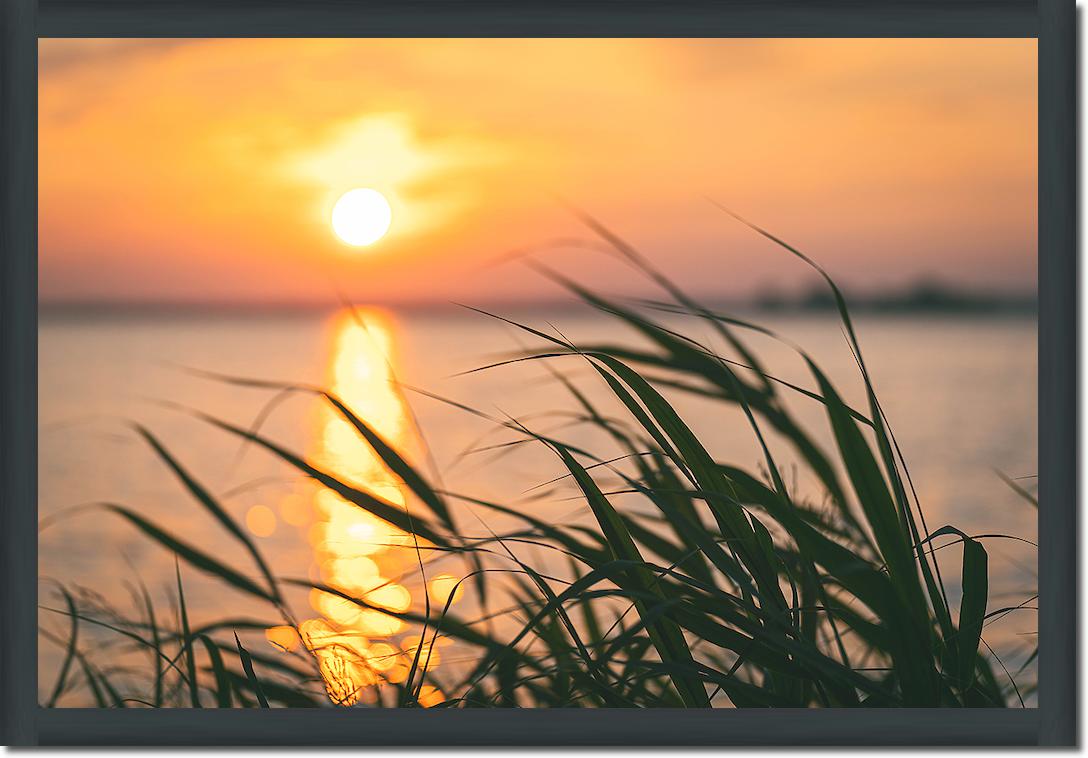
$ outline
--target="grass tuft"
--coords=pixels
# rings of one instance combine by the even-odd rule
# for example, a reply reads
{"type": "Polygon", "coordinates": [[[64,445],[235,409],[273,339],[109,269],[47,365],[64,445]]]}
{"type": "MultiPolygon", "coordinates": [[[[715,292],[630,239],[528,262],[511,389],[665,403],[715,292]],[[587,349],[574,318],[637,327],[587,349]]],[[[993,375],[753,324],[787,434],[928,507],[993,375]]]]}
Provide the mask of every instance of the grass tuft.
{"type": "MultiPolygon", "coordinates": [[[[506,605],[475,618],[456,614],[450,602],[395,612],[335,587],[275,575],[250,538],[159,438],[141,426],[136,429],[193,498],[235,541],[260,575],[258,580],[118,503],[100,504],[177,557],[178,631],[171,636],[157,621],[150,594],[142,588],[138,618],[104,618],[63,591],[70,628],[61,669],[45,706],[71,693],[76,663],[96,705],[202,706],[202,693],[220,707],[314,706],[327,701],[315,649],[269,657],[247,651],[237,632],[274,626],[259,619],[222,619],[191,628],[181,581],[181,561],[217,581],[223,593],[239,592],[259,600],[294,626],[283,588],[304,587],[397,619],[416,642],[406,677],[394,683],[378,666],[360,704],[459,707],[1005,707],[1035,689],[1021,678],[1037,652],[1012,673],[984,640],[986,624],[1030,607],[1033,599],[991,610],[987,540],[1004,535],[969,535],[950,524],[930,531],[903,457],[874,389],[845,300],[830,276],[811,258],[758,226],[743,222],[818,272],[829,287],[865,390],[865,407],[849,407],[832,380],[802,348],[791,344],[812,377],[807,388],[768,374],[746,333],[786,341],[766,328],[701,306],[598,220],[582,219],[615,254],[659,285],[669,300],[640,307],[614,302],[542,267],[538,268],[589,306],[640,335],[645,344],[586,344],[490,313],[535,341],[520,354],[478,370],[508,370],[527,361],[542,362],[573,403],[555,414],[571,423],[546,433],[529,428],[527,420],[489,417],[474,409],[424,393],[493,423],[513,439],[478,449],[505,454],[516,445],[537,445],[562,466],[556,478],[523,488],[530,498],[572,490],[594,516],[591,524],[544,521],[523,507],[451,492],[417,467],[334,394],[318,388],[230,377],[216,379],[279,393],[316,393],[340,415],[412,497],[412,512],[313,464],[258,431],[198,413],[198,417],[413,537],[420,579],[429,563],[451,556],[467,560],[456,591],[472,587],[506,605]],[[89,622],[134,649],[151,652],[152,664],[127,697],[78,647],[80,622],[89,622]],[[698,396],[723,420],[743,417],[734,432],[749,439],[760,463],[754,468],[719,459],[684,419],[670,397],[698,396]],[[957,544],[962,552],[958,607],[952,606],[935,554],[957,544]],[[598,406],[563,368],[575,362],[589,369],[621,415],[598,406]],[[723,353],[658,320],[662,313],[710,326],[727,351],[723,353]],[[592,450],[559,438],[560,430],[575,425],[596,431],[613,449],[592,450]],[[435,671],[430,659],[440,638],[453,640],[461,664],[435,671]],[[824,429],[808,428],[785,397],[820,405],[824,429]],[[806,496],[785,482],[790,465],[819,485],[806,496]],[[497,535],[477,512],[513,517],[517,527],[497,535]],[[487,533],[473,536],[454,517],[468,508],[487,533]],[[227,666],[235,650],[242,673],[227,666]],[[198,667],[198,640],[208,665],[198,667]]],[[[1011,479],[1005,482],[1037,508],[1034,497],[1011,479]]]]}

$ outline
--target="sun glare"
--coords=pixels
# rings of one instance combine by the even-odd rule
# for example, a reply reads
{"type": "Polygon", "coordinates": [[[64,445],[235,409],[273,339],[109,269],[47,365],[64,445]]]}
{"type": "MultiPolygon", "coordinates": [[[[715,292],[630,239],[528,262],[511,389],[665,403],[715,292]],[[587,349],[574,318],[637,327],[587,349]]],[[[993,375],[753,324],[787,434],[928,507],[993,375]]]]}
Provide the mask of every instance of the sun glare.
{"type": "Polygon", "coordinates": [[[331,219],[333,230],[340,239],[352,246],[368,246],[382,238],[388,230],[392,219],[391,207],[385,197],[378,191],[368,188],[357,188],[347,192],[339,198],[333,209],[331,219]]]}

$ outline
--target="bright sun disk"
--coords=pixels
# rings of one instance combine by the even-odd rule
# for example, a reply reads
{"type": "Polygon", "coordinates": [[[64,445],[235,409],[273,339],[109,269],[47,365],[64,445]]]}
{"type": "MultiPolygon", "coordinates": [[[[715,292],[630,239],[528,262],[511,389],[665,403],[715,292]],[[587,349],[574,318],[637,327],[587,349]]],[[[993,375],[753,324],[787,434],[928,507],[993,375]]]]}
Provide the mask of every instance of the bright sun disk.
{"type": "Polygon", "coordinates": [[[389,229],[392,217],[390,205],[384,196],[378,191],[368,188],[357,188],[349,191],[340,197],[333,208],[331,221],[333,229],[337,236],[349,245],[358,246],[367,246],[382,238],[389,229]]]}

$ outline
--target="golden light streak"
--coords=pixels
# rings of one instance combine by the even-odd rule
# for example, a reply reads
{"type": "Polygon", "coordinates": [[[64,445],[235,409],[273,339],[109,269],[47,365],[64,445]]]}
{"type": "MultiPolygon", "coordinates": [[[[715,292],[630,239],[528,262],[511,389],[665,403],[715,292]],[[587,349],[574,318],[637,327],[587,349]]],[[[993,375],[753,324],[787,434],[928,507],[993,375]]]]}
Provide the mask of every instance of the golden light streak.
{"type": "MultiPolygon", "coordinates": [[[[408,610],[419,600],[401,581],[405,572],[414,570],[417,559],[415,539],[408,534],[315,483],[310,491],[312,521],[306,529],[321,582],[329,588],[361,602],[355,603],[343,596],[315,588],[310,593],[310,605],[320,616],[300,623],[299,636],[316,658],[332,703],[348,706],[357,704],[378,681],[399,682],[406,678],[418,638],[394,639],[407,630],[404,622],[383,610],[399,613],[408,610]]],[[[333,393],[389,444],[403,451],[414,442],[407,409],[395,385],[391,363],[393,343],[391,320],[380,312],[369,310],[338,314],[332,325],[333,342],[328,385],[333,393]]],[[[335,472],[343,482],[403,506],[408,496],[402,483],[385,466],[348,420],[325,402],[321,406],[309,458],[324,469],[335,472]]],[[[278,627],[267,631],[270,642],[281,648],[288,648],[289,635],[278,627]]],[[[443,694],[432,687],[421,690],[421,703],[433,705],[443,701],[443,694]]],[[[432,652],[428,669],[438,664],[438,656],[432,652]]]]}

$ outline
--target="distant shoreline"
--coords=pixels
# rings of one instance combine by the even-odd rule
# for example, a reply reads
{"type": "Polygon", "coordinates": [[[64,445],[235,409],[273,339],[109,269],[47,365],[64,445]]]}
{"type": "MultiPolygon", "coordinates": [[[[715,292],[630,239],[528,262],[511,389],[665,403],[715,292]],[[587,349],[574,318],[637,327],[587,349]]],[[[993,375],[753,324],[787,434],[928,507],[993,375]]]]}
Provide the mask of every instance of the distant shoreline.
{"type": "MultiPolygon", "coordinates": [[[[905,289],[890,292],[861,294],[846,293],[845,298],[852,313],[917,314],[1032,314],[1037,312],[1037,294],[1004,294],[980,292],[954,288],[934,282],[920,281],[905,289]]],[[[765,292],[753,299],[752,304],[762,312],[837,312],[838,306],[833,294],[826,288],[815,288],[799,295],[785,296],[775,292],[765,292]]]]}
{"type": "MultiPolygon", "coordinates": [[[[906,315],[1035,315],[1038,306],[1036,293],[1000,293],[966,290],[928,281],[920,281],[908,287],[881,292],[843,293],[852,314],[906,315]]],[[[39,315],[46,318],[94,318],[113,317],[172,318],[200,316],[269,318],[334,313],[345,306],[331,300],[326,302],[254,303],[131,301],[48,301],[39,303],[39,315]]],[[[802,314],[837,313],[838,306],[833,295],[826,287],[818,286],[805,291],[789,293],[767,288],[747,298],[715,298],[711,296],[697,296],[709,310],[721,313],[802,314]]],[[[368,302],[362,298],[354,301],[355,306],[408,314],[470,312],[465,306],[503,313],[577,313],[593,310],[587,303],[572,298],[568,299],[533,300],[470,301],[463,305],[455,302],[368,302]]],[[[617,295],[612,298],[619,303],[639,305],[648,301],[617,295]]]]}

